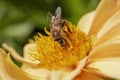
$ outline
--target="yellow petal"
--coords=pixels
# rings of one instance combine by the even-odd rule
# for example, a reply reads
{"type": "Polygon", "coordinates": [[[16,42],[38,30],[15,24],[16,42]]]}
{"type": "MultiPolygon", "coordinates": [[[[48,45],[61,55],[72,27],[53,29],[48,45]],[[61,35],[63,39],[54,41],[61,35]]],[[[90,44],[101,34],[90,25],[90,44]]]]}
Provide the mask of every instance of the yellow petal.
{"type": "Polygon", "coordinates": [[[112,16],[106,23],[97,35],[98,40],[97,40],[95,45],[98,45],[106,41],[107,41],[112,38],[116,36],[120,35],[120,30],[119,32],[120,28],[120,11],[119,11],[115,13],[116,14],[112,16]]]}
{"type": "Polygon", "coordinates": [[[30,78],[30,75],[29,75],[16,66],[11,60],[10,57],[10,55],[5,53],[4,50],[0,49],[0,76],[2,79],[3,80],[32,80],[34,79],[30,78]]]}
{"type": "Polygon", "coordinates": [[[120,79],[120,57],[119,59],[113,58],[114,59],[106,60],[107,59],[103,60],[94,62],[88,65],[87,67],[91,68],[95,68],[98,69],[97,72],[98,73],[108,76],[112,78],[120,79]]]}
{"type": "Polygon", "coordinates": [[[102,77],[95,74],[88,72],[83,71],[80,75],[76,76],[75,80],[105,80],[102,78],[100,78],[102,77]]]}
{"type": "Polygon", "coordinates": [[[105,24],[101,30],[100,31],[97,35],[99,39],[104,36],[103,35],[105,35],[106,33],[110,32],[110,30],[112,31],[115,28],[120,26],[120,10],[114,14],[105,24]],[[111,29],[112,29],[112,30],[111,29]]]}
{"type": "MultiPolygon", "coordinates": [[[[35,63],[39,63],[39,61],[33,59],[30,54],[30,50],[34,48],[35,46],[36,48],[36,44],[34,43],[29,43],[25,45],[23,49],[23,58],[28,61],[35,63]]],[[[31,66],[32,65],[28,65],[23,63],[22,68],[23,69],[30,68],[31,66]]],[[[35,51],[34,50],[34,52],[35,52],[35,51]]],[[[37,51],[36,50],[36,52],[37,52],[37,51]]]]}
{"type": "MultiPolygon", "coordinates": [[[[66,76],[70,73],[68,72],[67,72],[59,70],[60,71],[52,71],[50,76],[50,80],[66,80],[66,76]]],[[[69,80],[69,79],[68,78],[68,80],[69,80]]]]}
{"type": "Polygon", "coordinates": [[[31,61],[30,50],[31,49],[37,46],[36,45],[35,43],[29,43],[25,45],[23,49],[23,57],[26,59],[31,61]]]}
{"type": "MultiPolygon", "coordinates": [[[[49,79],[48,78],[48,74],[49,76],[50,71],[46,69],[40,69],[32,68],[31,66],[24,64],[23,63],[22,68],[23,70],[28,73],[35,76],[39,79],[42,80],[40,79],[45,80],[49,79]]],[[[33,61],[36,61],[32,59],[31,55],[30,54],[30,49],[34,49],[35,46],[36,48],[36,44],[34,43],[30,43],[26,45],[25,45],[23,50],[23,54],[24,58],[25,59],[29,61],[33,60],[33,61]]],[[[35,51],[34,50],[34,52],[35,52],[35,51]]]]}
{"type": "Polygon", "coordinates": [[[14,79],[10,76],[5,67],[4,58],[5,60],[5,54],[6,54],[1,48],[0,51],[0,80],[12,80],[14,79]]]}
{"type": "Polygon", "coordinates": [[[91,26],[91,28],[88,34],[91,35],[96,35],[103,26],[108,19],[120,9],[120,1],[118,0],[101,0],[101,1],[98,7],[97,8],[95,16],[93,20],[93,22],[91,26]]]}
{"type": "Polygon", "coordinates": [[[45,69],[40,69],[28,68],[29,69],[25,69],[25,73],[26,72],[32,75],[37,77],[38,79],[36,80],[48,80],[48,79],[50,72],[49,70],[45,69]]]}
{"type": "Polygon", "coordinates": [[[90,27],[94,17],[95,13],[95,11],[91,11],[93,12],[90,12],[83,16],[79,21],[77,25],[80,29],[82,31],[86,33],[87,34],[88,34],[90,27]]]}
{"type": "Polygon", "coordinates": [[[120,39],[118,44],[118,42],[111,42],[104,44],[102,44],[98,46],[93,48],[93,49],[90,53],[88,61],[89,59],[90,63],[91,61],[100,60],[100,58],[120,58],[120,39]]]}
{"type": "Polygon", "coordinates": [[[6,44],[4,44],[2,45],[4,49],[10,52],[11,56],[13,56],[16,60],[29,65],[33,67],[38,67],[39,62],[35,62],[27,60],[28,59],[23,58],[11,47],[6,44]]]}
{"type": "Polygon", "coordinates": [[[103,44],[104,46],[104,44],[108,44],[111,43],[109,44],[114,43],[120,43],[120,30],[119,32],[120,28],[120,27],[116,27],[116,28],[112,30],[106,34],[104,35],[107,35],[103,37],[99,40],[96,40],[95,45],[94,43],[94,47],[96,47],[103,44]]]}
{"type": "Polygon", "coordinates": [[[51,80],[73,80],[77,75],[81,73],[83,68],[85,67],[87,58],[86,56],[84,59],[79,62],[78,63],[76,67],[73,71],[69,72],[71,71],[66,71],[65,69],[56,71],[52,71],[51,76],[50,75],[51,80]]]}

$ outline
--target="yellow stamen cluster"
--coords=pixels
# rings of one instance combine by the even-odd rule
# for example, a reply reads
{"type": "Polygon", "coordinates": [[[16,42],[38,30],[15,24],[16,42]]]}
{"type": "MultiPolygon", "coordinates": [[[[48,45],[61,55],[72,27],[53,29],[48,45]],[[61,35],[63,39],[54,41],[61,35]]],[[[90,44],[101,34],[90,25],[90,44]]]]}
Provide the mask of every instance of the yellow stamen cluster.
{"type": "MultiPolygon", "coordinates": [[[[62,29],[66,32],[65,34],[61,35],[65,40],[67,45],[61,46],[59,42],[55,41],[54,40],[51,35],[51,32],[49,35],[45,36],[40,34],[40,32],[36,37],[35,35],[36,45],[37,43],[36,49],[38,53],[36,54],[33,53],[32,55],[33,59],[34,57],[35,59],[40,61],[40,67],[49,69],[50,70],[54,69],[55,70],[60,69],[64,67],[69,66],[76,63],[80,60],[84,58],[86,56],[87,56],[91,48],[91,43],[86,34],[80,31],[80,29],[79,29],[73,25],[69,22],[68,21],[66,26],[65,24],[62,29]]],[[[46,32],[48,33],[47,30],[46,32]]]]}

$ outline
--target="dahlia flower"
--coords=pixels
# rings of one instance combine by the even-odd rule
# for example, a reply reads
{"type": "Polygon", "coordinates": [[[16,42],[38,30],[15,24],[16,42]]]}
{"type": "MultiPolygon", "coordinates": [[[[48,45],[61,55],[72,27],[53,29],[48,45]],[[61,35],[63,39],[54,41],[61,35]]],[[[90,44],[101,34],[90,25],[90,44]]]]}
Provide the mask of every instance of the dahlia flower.
{"type": "Polygon", "coordinates": [[[70,22],[66,20],[66,25],[63,26],[63,29],[66,33],[61,36],[66,40],[62,43],[58,43],[60,42],[56,41],[50,36],[53,34],[45,29],[45,31],[47,35],[43,35],[39,33],[35,37],[35,41],[30,41],[30,43],[26,44],[23,50],[23,57],[19,56],[17,52],[11,47],[6,44],[2,44],[3,48],[0,49],[0,80],[95,80],[116,79],[120,80],[120,27],[120,0],[101,0],[101,1],[96,10],[89,13],[88,13],[80,19],[77,26],[74,25],[70,22]],[[12,60],[11,59],[10,55],[18,61],[22,63],[22,67],[21,68],[14,64],[12,60]],[[60,45],[63,44],[62,46],[60,45]]]}

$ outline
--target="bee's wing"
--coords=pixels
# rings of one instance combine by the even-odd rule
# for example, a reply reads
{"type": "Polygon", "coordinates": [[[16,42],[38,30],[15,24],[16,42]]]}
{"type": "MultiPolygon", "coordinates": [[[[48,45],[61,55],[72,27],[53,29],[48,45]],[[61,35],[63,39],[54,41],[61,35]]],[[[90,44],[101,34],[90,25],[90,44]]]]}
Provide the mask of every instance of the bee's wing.
{"type": "Polygon", "coordinates": [[[53,16],[52,13],[48,12],[47,15],[47,19],[48,23],[51,23],[52,17],[53,16]]]}
{"type": "Polygon", "coordinates": [[[61,19],[62,15],[62,12],[60,7],[58,7],[55,12],[55,19],[61,19]]]}
{"type": "Polygon", "coordinates": [[[52,19],[52,15],[53,17],[52,13],[48,12],[47,15],[47,20],[50,27],[51,27],[52,19]]]}

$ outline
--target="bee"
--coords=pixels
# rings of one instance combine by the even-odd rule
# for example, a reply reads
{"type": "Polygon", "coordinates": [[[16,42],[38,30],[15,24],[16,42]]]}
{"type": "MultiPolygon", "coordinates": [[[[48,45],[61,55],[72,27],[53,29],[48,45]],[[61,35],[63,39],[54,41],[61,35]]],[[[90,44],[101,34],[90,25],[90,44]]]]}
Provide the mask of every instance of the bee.
{"type": "Polygon", "coordinates": [[[55,14],[53,15],[49,12],[48,11],[47,17],[50,24],[50,30],[52,37],[55,41],[59,42],[61,46],[65,46],[64,45],[66,41],[62,36],[64,32],[63,29],[62,29],[66,21],[63,19],[61,19],[62,16],[62,12],[60,7],[59,7],[55,10],[55,14]]]}

